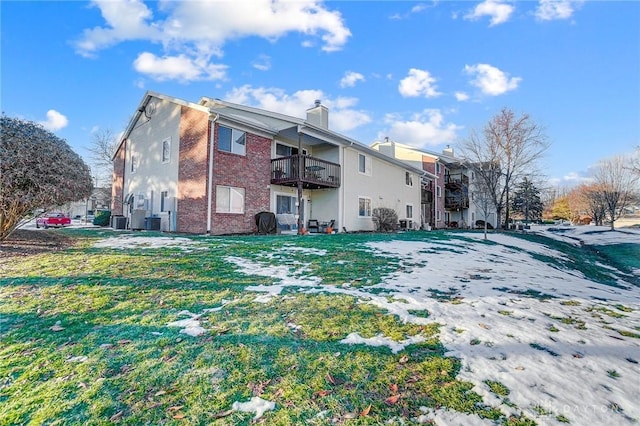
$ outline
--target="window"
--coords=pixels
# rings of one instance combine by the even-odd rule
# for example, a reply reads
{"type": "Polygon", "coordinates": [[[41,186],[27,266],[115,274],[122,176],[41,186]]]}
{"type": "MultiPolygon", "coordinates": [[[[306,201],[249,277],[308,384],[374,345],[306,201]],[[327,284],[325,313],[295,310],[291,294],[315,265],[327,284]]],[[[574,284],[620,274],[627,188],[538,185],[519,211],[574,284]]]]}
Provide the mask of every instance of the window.
{"type": "Polygon", "coordinates": [[[216,213],[225,213],[244,214],[244,207],[245,189],[236,187],[222,186],[218,185],[216,188],[216,213]]]}
{"type": "Polygon", "coordinates": [[[406,185],[411,187],[413,186],[412,177],[411,173],[407,172],[405,174],[405,181],[406,185]]]}
{"type": "Polygon", "coordinates": [[[218,139],[218,146],[219,150],[241,155],[246,155],[246,133],[238,130],[222,126],[219,126],[218,139]]]}
{"type": "Polygon", "coordinates": [[[297,197],[281,195],[276,195],[276,210],[277,214],[297,214],[297,210],[296,205],[297,201],[297,197]]]}
{"type": "Polygon", "coordinates": [[[162,163],[169,163],[170,161],[170,155],[171,149],[170,138],[168,138],[162,141],[162,163]]]}
{"type": "Polygon", "coordinates": [[[371,217],[372,215],[371,202],[371,198],[365,197],[360,197],[358,198],[359,206],[359,217],[371,217]]]}
{"type": "Polygon", "coordinates": [[[437,162],[436,163],[436,173],[438,176],[441,172],[441,164],[437,162]]]}
{"type": "Polygon", "coordinates": [[[360,173],[370,175],[371,173],[371,159],[368,157],[362,154],[358,154],[358,170],[360,173]]]}
{"type": "Polygon", "coordinates": [[[131,158],[131,173],[135,173],[137,169],[137,159],[132,153],[131,158]]]}
{"type": "MultiPolygon", "coordinates": [[[[276,145],[276,156],[279,157],[285,157],[298,154],[298,148],[278,143],[276,145]]],[[[303,154],[305,153],[303,149],[303,154]]]]}
{"type": "Polygon", "coordinates": [[[437,186],[436,189],[437,196],[438,198],[442,197],[442,188],[439,186],[437,186]]]}
{"type": "Polygon", "coordinates": [[[441,212],[442,211],[438,210],[436,212],[436,219],[437,221],[441,221],[441,212]]]}
{"type": "Polygon", "coordinates": [[[408,219],[412,219],[413,217],[413,205],[409,204],[407,204],[406,207],[406,218],[408,219]]]}
{"type": "Polygon", "coordinates": [[[168,191],[162,191],[160,195],[161,195],[160,204],[160,210],[161,212],[165,212],[170,210],[170,207],[168,201],[168,191]]]}

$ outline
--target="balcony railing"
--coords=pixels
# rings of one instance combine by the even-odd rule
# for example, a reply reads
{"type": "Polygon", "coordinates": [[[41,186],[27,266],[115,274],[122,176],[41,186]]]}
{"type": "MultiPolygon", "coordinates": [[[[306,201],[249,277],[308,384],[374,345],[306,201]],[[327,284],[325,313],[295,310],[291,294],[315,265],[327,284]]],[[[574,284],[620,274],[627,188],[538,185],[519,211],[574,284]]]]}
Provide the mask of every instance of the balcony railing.
{"type": "Polygon", "coordinates": [[[450,187],[463,187],[469,185],[469,179],[467,175],[458,173],[456,174],[450,174],[446,175],[445,186],[450,187]]]}
{"type": "Polygon", "coordinates": [[[301,182],[304,188],[312,189],[323,188],[336,188],[340,186],[340,166],[341,165],[306,155],[292,155],[271,160],[271,183],[286,186],[297,186],[298,181],[301,182]]]}

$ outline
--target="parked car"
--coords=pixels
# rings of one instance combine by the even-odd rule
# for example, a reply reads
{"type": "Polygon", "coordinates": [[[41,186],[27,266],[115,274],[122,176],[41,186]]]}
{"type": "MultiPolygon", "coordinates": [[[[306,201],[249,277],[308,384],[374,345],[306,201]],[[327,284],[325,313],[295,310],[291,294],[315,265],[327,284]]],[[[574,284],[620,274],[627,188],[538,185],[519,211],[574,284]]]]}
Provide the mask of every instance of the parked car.
{"type": "Polygon", "coordinates": [[[40,217],[36,219],[36,228],[44,227],[46,229],[50,227],[62,227],[67,226],[71,224],[71,219],[63,213],[55,212],[53,213],[47,213],[44,217],[40,217]]]}

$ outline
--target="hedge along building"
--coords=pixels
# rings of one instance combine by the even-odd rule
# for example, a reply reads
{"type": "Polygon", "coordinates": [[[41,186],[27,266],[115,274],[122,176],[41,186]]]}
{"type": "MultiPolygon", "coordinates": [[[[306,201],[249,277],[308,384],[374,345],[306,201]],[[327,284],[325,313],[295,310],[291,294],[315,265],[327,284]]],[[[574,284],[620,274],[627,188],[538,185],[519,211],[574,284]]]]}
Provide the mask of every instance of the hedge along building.
{"type": "Polygon", "coordinates": [[[275,212],[280,229],[300,229],[311,220],[334,223],[334,230],[370,231],[376,228],[371,215],[376,207],[394,208],[402,220],[412,221],[418,228],[422,170],[385,155],[359,142],[329,130],[329,111],[319,101],[307,111],[304,119],[205,97],[196,104],[155,92],[147,92],[136,109],[114,156],[112,214],[126,216],[134,227],[139,227],[139,217],[155,217],[164,231],[218,235],[256,232],[255,214],[265,211],[275,212]]]}

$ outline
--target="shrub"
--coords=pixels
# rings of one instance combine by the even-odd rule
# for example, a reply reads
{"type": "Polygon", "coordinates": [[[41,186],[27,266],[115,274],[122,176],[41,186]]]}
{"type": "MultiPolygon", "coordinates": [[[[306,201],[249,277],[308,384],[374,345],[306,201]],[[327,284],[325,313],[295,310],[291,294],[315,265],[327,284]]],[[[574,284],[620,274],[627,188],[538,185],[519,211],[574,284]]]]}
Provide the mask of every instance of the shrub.
{"type": "Polygon", "coordinates": [[[398,219],[398,215],[396,211],[390,208],[382,207],[380,208],[376,208],[373,210],[373,214],[372,218],[376,226],[376,231],[381,232],[386,232],[395,231],[397,227],[398,219]]]}

